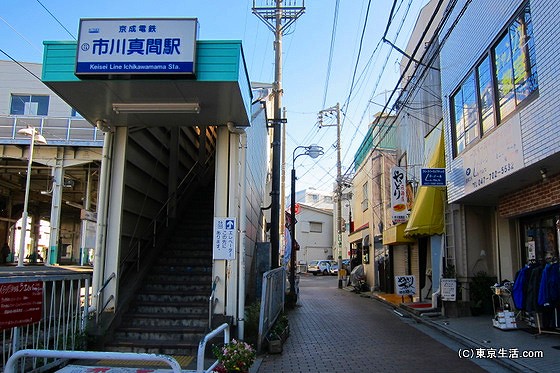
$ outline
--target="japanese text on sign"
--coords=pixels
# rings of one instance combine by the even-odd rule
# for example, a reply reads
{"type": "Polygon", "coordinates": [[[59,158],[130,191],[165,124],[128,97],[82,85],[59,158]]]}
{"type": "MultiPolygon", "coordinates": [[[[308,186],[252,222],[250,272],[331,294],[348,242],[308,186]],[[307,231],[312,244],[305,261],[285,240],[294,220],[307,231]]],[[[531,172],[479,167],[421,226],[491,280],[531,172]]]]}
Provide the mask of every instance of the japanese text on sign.
{"type": "Polygon", "coordinates": [[[213,244],[213,259],[222,259],[231,260],[235,259],[236,249],[236,218],[220,218],[214,217],[213,244]]]}
{"type": "Polygon", "coordinates": [[[407,275],[403,276],[395,276],[395,283],[396,293],[399,295],[412,295],[416,294],[416,287],[415,276],[411,275],[407,275]]]}
{"type": "Polygon", "coordinates": [[[81,19],[76,70],[76,74],[93,74],[170,73],[194,73],[194,61],[196,45],[197,19],[81,19]]]}
{"type": "Polygon", "coordinates": [[[456,299],[456,288],[457,286],[456,279],[452,278],[441,278],[440,281],[441,297],[443,301],[455,301],[456,299]]]}
{"type": "Polygon", "coordinates": [[[408,221],[409,211],[407,207],[406,184],[406,176],[405,169],[401,167],[392,167],[390,173],[391,171],[391,205],[392,221],[395,223],[400,223],[408,221]]]}
{"type": "Polygon", "coordinates": [[[421,186],[446,186],[446,174],[444,168],[421,168],[421,186]]]}
{"type": "Polygon", "coordinates": [[[42,281],[36,281],[34,282],[24,282],[0,284],[0,330],[36,323],[41,320],[43,297],[43,285],[42,281]]]}

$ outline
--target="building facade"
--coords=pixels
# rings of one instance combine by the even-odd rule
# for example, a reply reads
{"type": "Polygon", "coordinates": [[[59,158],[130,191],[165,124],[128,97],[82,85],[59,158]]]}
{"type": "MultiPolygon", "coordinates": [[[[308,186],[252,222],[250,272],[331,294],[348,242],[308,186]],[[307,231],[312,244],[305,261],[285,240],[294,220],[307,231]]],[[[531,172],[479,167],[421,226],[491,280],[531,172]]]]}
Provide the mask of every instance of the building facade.
{"type": "Polygon", "coordinates": [[[558,86],[556,74],[560,32],[554,25],[558,16],[549,9],[559,9],[558,1],[515,1],[493,5],[491,13],[484,1],[473,1],[461,15],[459,7],[453,11],[452,18],[458,21],[448,24],[440,36],[441,74],[448,183],[448,201],[451,205],[448,227],[454,232],[447,246],[447,257],[453,259],[460,284],[469,283],[476,274],[485,273],[498,281],[513,280],[520,269],[529,263],[544,265],[557,261],[560,232],[560,197],[558,191],[560,156],[560,136],[555,118],[560,107],[555,99],[558,86]]]}
{"type": "Polygon", "coordinates": [[[1,157],[0,194],[1,215],[0,224],[0,240],[8,243],[12,251],[8,262],[18,262],[21,254],[25,262],[35,253],[44,261],[50,264],[90,265],[94,254],[95,238],[95,218],[97,189],[104,134],[79,115],[75,110],[40,81],[42,64],[7,61],[0,61],[0,153],[1,157]],[[46,144],[35,144],[32,159],[28,184],[25,177],[30,155],[30,138],[17,132],[29,127],[33,128],[46,139],[46,144]],[[23,253],[20,253],[21,243],[22,214],[24,207],[26,185],[28,190],[28,219],[23,253]]]}
{"type": "Polygon", "coordinates": [[[333,259],[334,252],[333,249],[333,212],[329,209],[320,209],[300,202],[296,213],[295,238],[300,249],[296,252],[296,261],[300,269],[305,267],[311,260],[333,259]]]}
{"type": "Polygon", "coordinates": [[[382,238],[384,227],[390,225],[390,171],[396,164],[396,129],[390,124],[396,119],[392,116],[378,116],[371,125],[367,133],[354,157],[354,169],[350,227],[348,231],[349,255],[353,266],[363,263],[367,283],[372,290],[378,290],[386,292],[392,292],[392,282],[391,278],[394,272],[393,265],[393,253],[388,247],[383,245],[382,238]]]}

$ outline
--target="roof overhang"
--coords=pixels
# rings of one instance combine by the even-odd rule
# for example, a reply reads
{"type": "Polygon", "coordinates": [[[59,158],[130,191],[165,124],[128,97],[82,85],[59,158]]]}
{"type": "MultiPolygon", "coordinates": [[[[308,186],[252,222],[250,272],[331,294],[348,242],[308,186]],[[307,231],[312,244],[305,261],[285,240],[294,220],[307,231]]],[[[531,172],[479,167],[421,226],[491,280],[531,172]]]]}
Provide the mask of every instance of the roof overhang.
{"type": "Polygon", "coordinates": [[[153,75],[129,76],[116,78],[111,76],[92,77],[87,79],[79,78],[74,74],[76,57],[76,42],[45,42],[45,54],[42,79],[45,84],[92,124],[104,124],[110,127],[127,126],[173,126],[224,125],[230,122],[237,126],[249,126],[252,95],[240,41],[197,41],[197,69],[196,78],[182,75],[153,75]],[[118,104],[129,106],[127,110],[119,110],[118,104]],[[198,110],[191,110],[196,106],[198,110]]]}
{"type": "Polygon", "coordinates": [[[406,227],[406,222],[401,224],[392,226],[388,228],[383,231],[383,245],[395,245],[412,243],[416,241],[415,239],[404,236],[404,231],[406,227]]]}

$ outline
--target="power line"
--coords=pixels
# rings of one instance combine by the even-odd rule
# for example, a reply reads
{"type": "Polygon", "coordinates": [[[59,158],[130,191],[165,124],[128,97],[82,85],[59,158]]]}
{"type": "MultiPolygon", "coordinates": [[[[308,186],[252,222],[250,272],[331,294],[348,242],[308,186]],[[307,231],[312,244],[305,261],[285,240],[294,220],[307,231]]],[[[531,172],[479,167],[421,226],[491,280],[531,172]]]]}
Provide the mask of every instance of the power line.
{"type": "Polygon", "coordinates": [[[37,0],[38,3],[49,13],[61,27],[75,40],[76,40],[76,38],[54,15],[52,12],[51,12],[42,4],[40,0],[37,0]]]}
{"type": "MultiPolygon", "coordinates": [[[[414,49],[412,55],[415,55],[420,47],[433,22],[441,7],[443,0],[440,0],[437,5],[414,49]]],[[[372,125],[377,125],[383,116],[383,114],[387,108],[393,96],[404,78],[404,74],[401,74],[395,87],[381,112],[372,125]]],[[[447,9],[440,23],[433,34],[430,41],[430,45],[432,45],[435,38],[438,34],[440,29],[443,25],[451,13],[453,6],[447,7],[447,9]]],[[[398,111],[393,120],[387,127],[382,135],[371,151],[374,151],[389,132],[395,123],[400,111],[398,111]]],[[[400,98],[408,88],[410,80],[405,83],[405,86],[398,97],[400,98]]],[[[407,71],[410,67],[413,61],[409,59],[403,71],[407,71]]],[[[427,47],[421,59],[428,53],[429,49],[427,47]]],[[[415,68],[415,73],[421,65],[419,63],[415,68]]],[[[441,49],[442,44],[440,44],[438,49],[441,49]]],[[[390,108],[389,113],[394,109],[390,108]]],[[[418,82],[413,84],[418,85],[418,82]]],[[[424,72],[428,70],[425,68],[424,72]]]]}
{"type": "Polygon", "coordinates": [[[16,60],[2,49],[0,47],[0,52],[7,56],[8,58],[17,64],[33,76],[38,80],[42,82],[41,78],[31,71],[21,63],[20,62],[16,60]]]}
{"type": "MultiPolygon", "coordinates": [[[[40,54],[43,52],[38,48],[28,39],[22,34],[18,31],[10,24],[4,19],[5,18],[0,17],[1,20],[9,27],[15,32],[23,39],[35,50],[40,54]]],[[[4,53],[4,54],[8,55],[5,53],[4,53]]]]}
{"type": "Polygon", "coordinates": [[[326,103],[326,98],[328,90],[330,75],[331,72],[333,55],[336,36],[336,32],[338,20],[339,0],[336,0],[335,7],[333,23],[331,34],[331,40],[327,70],[324,92],[322,104],[322,107],[325,107],[326,103]]]}

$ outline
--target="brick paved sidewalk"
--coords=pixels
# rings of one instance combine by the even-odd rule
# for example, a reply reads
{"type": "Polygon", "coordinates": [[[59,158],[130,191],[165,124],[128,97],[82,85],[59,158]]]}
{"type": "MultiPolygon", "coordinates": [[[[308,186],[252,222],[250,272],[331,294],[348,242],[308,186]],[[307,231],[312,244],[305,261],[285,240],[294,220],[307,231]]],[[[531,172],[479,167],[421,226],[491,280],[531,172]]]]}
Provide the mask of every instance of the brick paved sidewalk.
{"type": "Polygon", "coordinates": [[[416,328],[402,321],[392,308],[378,301],[339,289],[336,277],[312,276],[303,275],[300,282],[300,297],[299,306],[288,312],[291,334],[284,346],[282,354],[263,356],[253,371],[278,373],[342,372],[483,372],[486,371],[468,359],[459,359],[457,352],[447,347],[416,328]]]}

